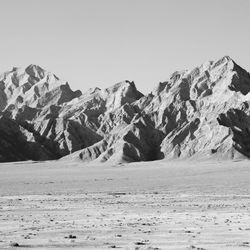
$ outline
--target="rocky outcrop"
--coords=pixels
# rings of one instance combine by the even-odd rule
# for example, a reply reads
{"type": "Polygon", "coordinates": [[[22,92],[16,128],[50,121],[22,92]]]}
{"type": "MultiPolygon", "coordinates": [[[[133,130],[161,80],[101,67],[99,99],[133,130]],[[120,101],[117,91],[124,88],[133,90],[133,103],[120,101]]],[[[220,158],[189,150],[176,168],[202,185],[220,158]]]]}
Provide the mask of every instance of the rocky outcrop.
{"type": "Polygon", "coordinates": [[[12,112],[15,114],[19,108],[23,108],[25,106],[32,108],[40,109],[46,106],[56,105],[60,105],[71,100],[76,97],[80,97],[81,93],[80,91],[72,91],[69,86],[67,82],[62,81],[55,75],[45,70],[38,66],[34,65],[30,65],[26,68],[14,68],[10,71],[6,72],[0,76],[0,94],[1,98],[0,105],[0,111],[4,111],[7,110],[12,112]]]}
{"type": "MultiPolygon", "coordinates": [[[[44,70],[38,66],[31,65],[25,69],[15,68],[12,71],[4,73],[1,77],[2,88],[0,93],[6,97],[3,101],[1,107],[1,112],[5,119],[12,122],[17,125],[11,131],[16,130],[25,135],[28,134],[27,141],[35,141],[47,150],[43,152],[37,149],[37,155],[41,155],[41,157],[30,155],[30,158],[25,155],[21,158],[13,154],[12,158],[4,157],[0,158],[0,161],[9,161],[29,159],[33,160],[56,159],[74,152],[78,150],[86,148],[102,140],[110,129],[115,127],[115,123],[119,124],[124,116],[121,113],[118,119],[108,119],[115,114],[116,110],[123,109],[138,99],[143,96],[136,88],[134,82],[125,81],[103,90],[96,88],[88,91],[82,94],[80,91],[72,91],[67,82],[63,82],[53,74],[44,70]]],[[[21,139],[17,137],[17,145],[22,144],[25,139],[21,139]]],[[[20,147],[15,147],[11,143],[8,148],[10,150],[12,146],[14,151],[20,147]]],[[[6,149],[2,148],[3,156],[6,149]]],[[[4,121],[4,125],[8,122],[4,121]]]]}
{"type": "Polygon", "coordinates": [[[31,160],[49,160],[58,158],[58,155],[53,151],[48,142],[43,138],[38,135],[32,133],[11,119],[2,116],[0,119],[0,162],[18,161],[31,160]]]}
{"type": "Polygon", "coordinates": [[[191,158],[217,158],[226,159],[240,157],[250,157],[250,108],[250,74],[235,63],[231,58],[226,56],[216,61],[209,61],[191,70],[177,71],[172,74],[167,81],[159,83],[151,93],[145,96],[137,90],[135,84],[129,81],[121,82],[103,90],[98,88],[91,89],[83,93],[71,90],[67,82],[62,81],[53,74],[35,65],[31,65],[24,69],[14,68],[0,76],[0,110],[2,114],[0,122],[0,142],[4,145],[0,149],[0,161],[57,159],[61,158],[71,160],[77,159],[86,162],[94,161],[115,163],[137,161],[147,161],[160,159],[191,158]]]}
{"type": "MultiPolygon", "coordinates": [[[[165,137],[161,144],[161,150],[165,158],[186,158],[194,156],[207,157],[221,157],[231,158],[238,154],[238,148],[235,143],[233,128],[235,126],[236,120],[231,124],[229,119],[223,119],[224,122],[220,122],[223,116],[228,117],[232,108],[235,110],[241,109],[244,114],[248,113],[250,79],[250,75],[236,64],[230,57],[224,57],[217,61],[206,63],[190,71],[176,72],[170,76],[169,80],[160,84],[156,90],[141,103],[138,104],[145,114],[150,115],[151,119],[155,122],[157,128],[164,132],[165,137]]],[[[246,146],[241,152],[245,155],[248,155],[246,146]]]]}
{"type": "Polygon", "coordinates": [[[248,127],[249,121],[248,117],[250,96],[250,75],[230,58],[226,56],[216,61],[207,62],[192,70],[178,71],[172,74],[167,81],[159,83],[157,87],[148,95],[142,97],[129,105],[124,105],[122,109],[111,112],[104,118],[98,132],[102,132],[109,134],[102,141],[72,155],[65,158],[79,158],[85,161],[93,160],[108,161],[115,160],[120,161],[135,161],[161,159],[188,158],[192,157],[205,158],[215,157],[225,159],[250,156],[250,148],[248,127]],[[144,122],[145,126],[136,126],[138,121],[144,122]],[[154,138],[153,142],[148,138],[154,138]]]}
{"type": "Polygon", "coordinates": [[[133,120],[128,123],[121,123],[100,141],[93,145],[75,153],[67,156],[63,159],[80,159],[86,162],[92,161],[94,160],[100,162],[107,162],[105,161],[116,163],[128,162],[137,161],[147,161],[154,160],[162,158],[162,154],[160,151],[159,143],[163,137],[163,133],[155,129],[152,125],[151,121],[137,115],[136,115],[133,120]]]}

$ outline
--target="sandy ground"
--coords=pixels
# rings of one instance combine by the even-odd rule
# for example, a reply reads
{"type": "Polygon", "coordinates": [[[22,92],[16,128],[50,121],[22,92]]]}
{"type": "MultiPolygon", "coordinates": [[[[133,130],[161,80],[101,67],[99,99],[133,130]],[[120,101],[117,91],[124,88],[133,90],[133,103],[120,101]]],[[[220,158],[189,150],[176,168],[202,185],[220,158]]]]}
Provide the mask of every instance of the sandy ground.
{"type": "Polygon", "coordinates": [[[109,165],[93,166],[88,166],[78,163],[60,162],[40,163],[16,163],[0,164],[0,249],[108,249],[112,248],[127,249],[201,249],[246,249],[250,247],[250,161],[228,162],[191,162],[160,162],[137,163],[114,166],[109,165]],[[20,246],[15,248],[15,242],[20,246]]]}

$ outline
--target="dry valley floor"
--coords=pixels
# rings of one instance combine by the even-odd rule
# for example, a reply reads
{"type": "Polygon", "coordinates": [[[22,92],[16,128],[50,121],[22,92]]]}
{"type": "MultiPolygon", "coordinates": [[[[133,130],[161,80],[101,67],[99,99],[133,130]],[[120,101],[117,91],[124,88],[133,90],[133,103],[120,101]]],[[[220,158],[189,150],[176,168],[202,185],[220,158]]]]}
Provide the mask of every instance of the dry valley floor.
{"type": "Polygon", "coordinates": [[[29,162],[0,164],[0,249],[109,249],[113,248],[122,249],[201,249],[250,249],[250,161],[188,161],[184,162],[178,161],[171,162],[163,161],[114,165],[85,165],[79,162],[69,162],[55,161],[40,163],[29,162]]]}

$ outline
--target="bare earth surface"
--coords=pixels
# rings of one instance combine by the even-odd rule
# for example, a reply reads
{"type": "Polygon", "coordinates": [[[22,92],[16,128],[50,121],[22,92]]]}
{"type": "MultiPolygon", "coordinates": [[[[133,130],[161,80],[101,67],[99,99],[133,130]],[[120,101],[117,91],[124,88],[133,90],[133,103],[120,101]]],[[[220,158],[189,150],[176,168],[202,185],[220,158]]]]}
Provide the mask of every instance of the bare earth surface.
{"type": "Polygon", "coordinates": [[[113,248],[128,249],[250,249],[250,161],[219,162],[215,161],[205,162],[166,162],[162,161],[112,166],[111,165],[87,166],[80,163],[62,162],[58,161],[41,163],[9,163],[0,165],[0,249],[108,249],[113,248]],[[16,242],[19,246],[15,247],[16,242]]]}

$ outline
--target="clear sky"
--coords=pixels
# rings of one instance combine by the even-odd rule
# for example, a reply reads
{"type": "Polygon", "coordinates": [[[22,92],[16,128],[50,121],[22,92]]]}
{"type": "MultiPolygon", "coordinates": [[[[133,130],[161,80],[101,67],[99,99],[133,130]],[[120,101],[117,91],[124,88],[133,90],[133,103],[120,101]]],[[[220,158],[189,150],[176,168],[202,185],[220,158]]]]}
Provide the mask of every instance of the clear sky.
{"type": "Polygon", "coordinates": [[[14,66],[27,66],[32,63],[49,70],[70,83],[73,89],[79,89],[83,91],[95,86],[103,88],[123,80],[134,80],[138,89],[145,93],[151,91],[159,81],[165,81],[171,73],[177,70],[190,69],[208,60],[213,60],[228,55],[244,68],[250,71],[250,0],[0,0],[0,30],[1,34],[0,51],[0,72],[6,71],[14,66]]]}

